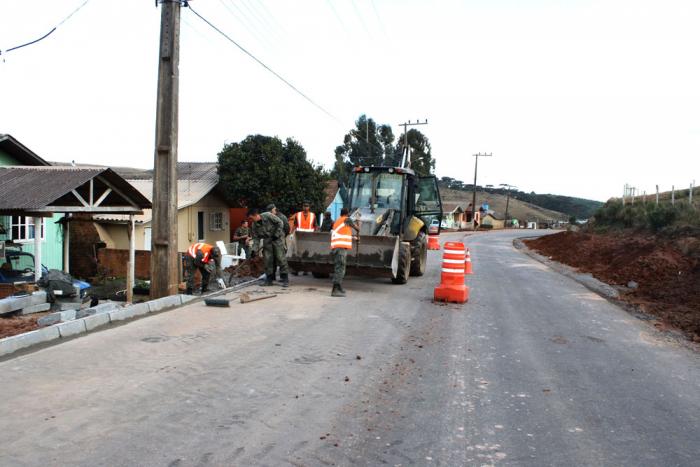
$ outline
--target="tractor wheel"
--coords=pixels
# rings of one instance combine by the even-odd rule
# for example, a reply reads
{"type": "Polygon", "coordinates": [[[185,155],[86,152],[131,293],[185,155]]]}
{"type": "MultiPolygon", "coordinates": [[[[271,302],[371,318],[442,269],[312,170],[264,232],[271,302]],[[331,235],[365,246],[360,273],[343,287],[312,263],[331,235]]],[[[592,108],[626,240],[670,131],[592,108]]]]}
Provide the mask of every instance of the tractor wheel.
{"type": "Polygon", "coordinates": [[[411,248],[410,243],[406,242],[401,242],[399,248],[400,248],[399,252],[398,267],[397,273],[395,277],[392,277],[392,282],[395,284],[405,284],[407,281],[410,274],[411,264],[411,248]]]}
{"type": "Polygon", "coordinates": [[[412,257],[410,273],[411,276],[421,276],[425,273],[427,258],[427,238],[424,232],[420,232],[417,237],[412,243],[412,257]]]}

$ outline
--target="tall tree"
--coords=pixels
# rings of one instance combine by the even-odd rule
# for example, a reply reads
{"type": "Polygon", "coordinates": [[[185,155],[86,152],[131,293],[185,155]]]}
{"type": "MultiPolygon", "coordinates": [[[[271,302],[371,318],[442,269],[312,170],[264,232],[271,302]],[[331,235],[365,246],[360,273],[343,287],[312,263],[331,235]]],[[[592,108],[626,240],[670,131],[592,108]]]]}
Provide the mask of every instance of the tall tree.
{"type": "MultiPolygon", "coordinates": [[[[435,167],[435,160],[432,156],[431,146],[427,137],[417,129],[409,129],[407,138],[411,156],[411,168],[419,175],[425,176],[431,174],[435,167]]],[[[403,133],[398,139],[395,153],[394,165],[400,164],[402,155],[404,150],[404,143],[405,139],[403,133]]]]}
{"type": "Polygon", "coordinates": [[[344,136],[343,144],[336,147],[335,152],[335,163],[332,175],[343,181],[347,181],[352,167],[360,165],[385,165],[388,160],[392,160],[395,150],[394,143],[394,135],[390,126],[385,124],[381,125],[365,115],[361,115],[355,123],[355,127],[344,136]]]}
{"type": "Polygon", "coordinates": [[[300,209],[303,202],[309,200],[312,210],[319,212],[325,209],[324,203],[325,199],[324,189],[328,175],[320,165],[315,165],[307,159],[306,151],[298,142],[290,138],[283,142],[279,138],[261,135],[250,135],[239,143],[226,144],[218,155],[218,169],[221,191],[230,203],[243,207],[264,207],[272,202],[284,213],[288,215],[300,209]]]}

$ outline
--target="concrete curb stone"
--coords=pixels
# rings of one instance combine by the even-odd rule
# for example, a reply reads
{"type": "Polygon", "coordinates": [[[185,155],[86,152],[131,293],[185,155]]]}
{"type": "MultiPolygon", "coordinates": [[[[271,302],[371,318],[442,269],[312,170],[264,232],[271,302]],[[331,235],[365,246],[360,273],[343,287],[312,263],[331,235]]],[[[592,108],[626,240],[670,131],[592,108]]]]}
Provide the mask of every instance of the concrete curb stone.
{"type": "Polygon", "coordinates": [[[51,304],[49,303],[40,303],[42,304],[33,305],[26,307],[22,309],[21,314],[24,315],[40,312],[47,311],[51,308],[51,304]]]}
{"type": "Polygon", "coordinates": [[[134,317],[134,310],[130,307],[126,307],[121,309],[113,311],[108,313],[110,321],[112,322],[124,320],[134,317]]]}
{"type": "Polygon", "coordinates": [[[147,302],[150,312],[160,311],[166,308],[182,305],[181,299],[179,295],[173,295],[171,296],[163,297],[158,299],[147,302]]]}
{"type": "Polygon", "coordinates": [[[91,331],[96,328],[109,324],[111,320],[110,319],[109,313],[99,313],[101,314],[96,314],[83,318],[82,321],[84,321],[85,327],[87,331],[91,331]]]}
{"type": "Polygon", "coordinates": [[[82,319],[81,319],[58,324],[57,326],[59,333],[62,338],[86,332],[87,331],[85,321],[82,319]]]}
{"type": "Polygon", "coordinates": [[[58,328],[59,327],[52,326],[9,337],[0,340],[0,356],[9,354],[21,349],[59,338],[60,336],[58,328]]]}
{"type": "Polygon", "coordinates": [[[149,302],[141,302],[143,303],[139,303],[129,306],[128,308],[132,311],[134,316],[138,316],[146,314],[150,312],[149,302]]]}
{"type": "Polygon", "coordinates": [[[62,317],[61,312],[55,312],[42,317],[37,320],[37,324],[42,327],[48,326],[56,324],[61,321],[62,317]]]}

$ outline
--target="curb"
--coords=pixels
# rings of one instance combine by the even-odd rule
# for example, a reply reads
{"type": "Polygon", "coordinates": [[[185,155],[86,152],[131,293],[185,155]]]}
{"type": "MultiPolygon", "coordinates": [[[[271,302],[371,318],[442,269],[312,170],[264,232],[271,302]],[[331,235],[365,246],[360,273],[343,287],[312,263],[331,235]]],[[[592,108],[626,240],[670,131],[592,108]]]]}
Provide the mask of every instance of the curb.
{"type": "MultiPolygon", "coordinates": [[[[120,308],[114,308],[113,304],[105,304],[95,307],[96,312],[80,318],[55,324],[25,333],[0,339],[0,358],[5,358],[16,351],[64,338],[78,336],[118,322],[133,319],[150,314],[177,308],[194,301],[235,291],[257,283],[261,279],[254,279],[201,297],[186,295],[177,295],[169,296],[120,308]]],[[[55,314],[60,315],[61,311],[55,314]]]]}
{"type": "Polygon", "coordinates": [[[535,252],[530,249],[523,243],[522,238],[537,238],[535,237],[523,237],[513,239],[513,246],[528,256],[548,266],[555,271],[578,282],[590,290],[610,300],[617,301],[620,297],[619,292],[613,287],[595,278],[589,273],[583,273],[572,267],[552,260],[547,257],[535,252]]]}

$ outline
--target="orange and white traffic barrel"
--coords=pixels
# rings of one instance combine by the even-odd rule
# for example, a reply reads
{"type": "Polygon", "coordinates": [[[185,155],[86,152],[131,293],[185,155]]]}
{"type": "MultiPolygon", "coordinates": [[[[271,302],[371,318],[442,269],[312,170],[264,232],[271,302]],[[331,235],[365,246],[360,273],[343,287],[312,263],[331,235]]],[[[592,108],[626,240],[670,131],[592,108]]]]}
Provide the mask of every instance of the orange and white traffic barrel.
{"type": "Polygon", "coordinates": [[[446,242],[444,246],[441,273],[441,283],[434,289],[434,300],[447,302],[464,303],[468,300],[469,290],[464,282],[465,278],[465,260],[466,254],[464,244],[459,242],[446,242]]]}

